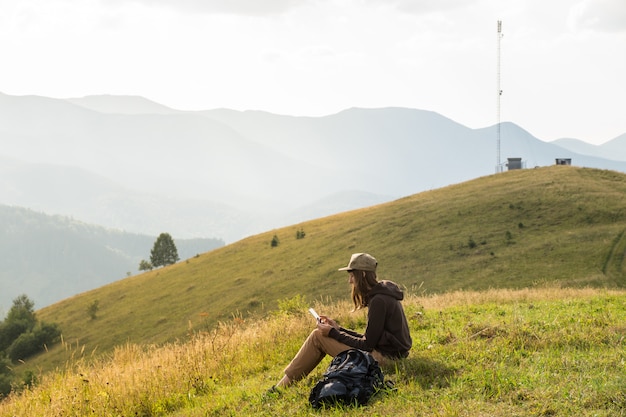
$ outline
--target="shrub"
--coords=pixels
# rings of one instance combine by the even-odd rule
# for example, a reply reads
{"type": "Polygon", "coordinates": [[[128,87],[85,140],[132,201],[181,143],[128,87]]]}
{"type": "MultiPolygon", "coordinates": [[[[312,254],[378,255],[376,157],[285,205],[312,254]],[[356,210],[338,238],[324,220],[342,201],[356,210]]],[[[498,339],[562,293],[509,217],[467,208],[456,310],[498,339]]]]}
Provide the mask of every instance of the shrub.
{"type": "Polygon", "coordinates": [[[11,391],[12,374],[13,374],[10,366],[10,362],[4,357],[0,356],[0,400],[4,396],[8,395],[11,391]]]}
{"type": "Polygon", "coordinates": [[[89,316],[92,320],[95,320],[97,317],[97,313],[99,309],[99,302],[98,300],[94,300],[93,303],[91,303],[87,309],[87,312],[89,316]]]}
{"type": "Polygon", "coordinates": [[[32,327],[31,323],[29,323],[23,320],[11,321],[6,321],[0,323],[0,352],[5,350],[22,334],[30,330],[32,327]]]}
{"type": "Polygon", "coordinates": [[[7,350],[8,357],[14,362],[31,356],[43,350],[46,345],[55,343],[60,338],[60,331],[57,325],[55,324],[40,323],[31,331],[21,334],[11,345],[7,350]]]}
{"type": "Polygon", "coordinates": [[[292,298],[283,299],[278,301],[278,307],[280,313],[289,315],[292,314],[297,314],[307,310],[307,304],[305,299],[302,295],[298,294],[292,298]]]}
{"type": "Polygon", "coordinates": [[[148,271],[153,269],[153,266],[150,262],[145,260],[141,260],[139,266],[139,271],[148,271]]]}
{"type": "Polygon", "coordinates": [[[14,362],[28,357],[40,350],[37,346],[34,332],[28,332],[20,335],[11,345],[7,350],[7,354],[10,359],[14,362]]]}

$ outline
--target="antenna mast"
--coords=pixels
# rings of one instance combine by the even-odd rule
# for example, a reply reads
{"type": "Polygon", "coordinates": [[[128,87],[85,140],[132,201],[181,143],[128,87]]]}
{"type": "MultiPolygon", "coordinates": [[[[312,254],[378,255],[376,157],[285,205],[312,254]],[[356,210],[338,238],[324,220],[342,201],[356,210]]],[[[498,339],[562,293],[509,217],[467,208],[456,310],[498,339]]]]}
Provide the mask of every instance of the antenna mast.
{"type": "Polygon", "coordinates": [[[497,79],[497,126],[496,125],[497,133],[497,146],[496,173],[502,172],[503,168],[501,163],[500,146],[501,133],[500,118],[500,103],[502,92],[500,84],[501,78],[500,64],[501,46],[501,40],[503,36],[502,31],[502,21],[498,20],[497,23],[497,69],[496,73],[497,79]]]}

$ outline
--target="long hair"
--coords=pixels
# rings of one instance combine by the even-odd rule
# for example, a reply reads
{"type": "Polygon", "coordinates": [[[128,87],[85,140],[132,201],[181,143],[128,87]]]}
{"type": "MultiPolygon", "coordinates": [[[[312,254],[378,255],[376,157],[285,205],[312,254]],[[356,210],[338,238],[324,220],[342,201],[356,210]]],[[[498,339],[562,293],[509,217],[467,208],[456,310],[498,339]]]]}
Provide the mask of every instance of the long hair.
{"type": "Polygon", "coordinates": [[[378,282],[376,272],[370,271],[353,270],[354,278],[354,282],[352,286],[352,300],[354,304],[354,310],[357,310],[367,306],[367,301],[366,297],[369,292],[378,282]]]}

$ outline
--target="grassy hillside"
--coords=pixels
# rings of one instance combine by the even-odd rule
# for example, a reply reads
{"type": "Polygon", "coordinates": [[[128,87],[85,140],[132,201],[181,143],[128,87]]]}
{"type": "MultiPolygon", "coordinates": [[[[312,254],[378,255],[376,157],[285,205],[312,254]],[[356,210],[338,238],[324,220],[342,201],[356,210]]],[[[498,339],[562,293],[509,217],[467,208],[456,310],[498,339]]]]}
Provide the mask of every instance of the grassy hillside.
{"type": "MultiPolygon", "coordinates": [[[[434,296],[409,296],[404,303],[414,343],[410,357],[383,368],[385,379],[395,382],[395,391],[380,392],[363,408],[339,407],[313,413],[307,399],[313,384],[320,379],[330,359],[326,358],[308,378],[277,394],[266,394],[266,390],[275,382],[314,324],[301,299],[282,304],[279,312],[255,321],[231,320],[208,332],[203,332],[183,343],[173,343],[162,346],[123,344],[105,359],[84,358],[57,372],[43,376],[38,385],[0,403],[0,415],[13,417],[146,416],[196,417],[205,416],[361,416],[516,417],[539,416],[613,417],[626,415],[625,370],[626,327],[622,318],[626,315],[626,292],[612,290],[544,288],[516,290],[460,291],[434,296]]],[[[366,312],[349,313],[350,305],[346,301],[335,304],[315,304],[316,309],[338,319],[343,325],[362,330],[366,312]]]]}
{"type": "Polygon", "coordinates": [[[393,279],[406,287],[409,294],[429,295],[460,290],[484,290],[492,288],[528,288],[547,284],[577,287],[623,287],[626,283],[624,256],[626,245],[626,175],[610,171],[555,166],[541,169],[512,171],[415,195],[390,203],[328,217],[257,235],[169,267],[138,275],[74,297],[38,311],[38,317],[45,321],[58,323],[63,332],[65,345],[51,348],[49,353],[28,361],[23,369],[50,369],[65,363],[69,357],[111,352],[115,346],[131,343],[148,344],[187,339],[190,333],[214,328],[217,323],[263,315],[277,308],[278,301],[301,295],[309,302],[322,300],[326,303],[347,299],[347,275],[337,272],[353,252],[367,251],[379,259],[379,278],[393,279]],[[95,321],[89,318],[87,308],[97,300],[100,308],[95,321]],[[270,246],[274,234],[281,240],[277,247],[270,246]],[[307,235],[302,239],[295,238],[300,229],[307,235]]]}

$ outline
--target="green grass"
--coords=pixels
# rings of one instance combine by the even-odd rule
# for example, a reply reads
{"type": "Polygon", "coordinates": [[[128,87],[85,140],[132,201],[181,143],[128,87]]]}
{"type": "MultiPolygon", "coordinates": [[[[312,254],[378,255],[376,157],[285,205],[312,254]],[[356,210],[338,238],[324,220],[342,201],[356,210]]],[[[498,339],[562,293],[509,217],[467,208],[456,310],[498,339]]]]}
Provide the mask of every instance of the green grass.
{"type": "Polygon", "coordinates": [[[63,333],[63,343],[15,368],[17,374],[63,369],[68,361],[111,354],[117,347],[127,344],[156,345],[188,339],[189,335],[212,330],[220,322],[261,319],[277,309],[279,301],[301,295],[306,303],[321,302],[328,305],[348,298],[347,277],[336,269],[345,265],[351,253],[365,251],[379,258],[379,278],[394,280],[407,288],[407,294],[415,296],[444,294],[459,290],[519,289],[549,286],[566,287],[623,288],[626,283],[624,260],[626,220],[626,175],[611,171],[556,166],[546,168],[512,171],[414,195],[389,203],[314,220],[252,236],[235,243],[164,268],[140,274],[76,296],[37,311],[39,320],[58,323],[63,333]],[[98,300],[97,319],[91,320],[87,309],[98,300]],[[270,245],[274,234],[281,240],[277,248],[270,245]],[[298,231],[305,231],[305,238],[297,239],[298,231]]]}
{"type": "MultiPolygon", "coordinates": [[[[265,395],[266,390],[280,378],[283,369],[314,325],[304,309],[296,313],[289,308],[260,320],[249,321],[234,319],[208,332],[195,335],[187,341],[158,346],[120,345],[109,358],[83,358],[62,371],[45,375],[37,386],[0,404],[0,416],[173,416],[229,416],[264,415],[302,416],[318,415],[333,416],[620,416],[626,415],[626,323],[626,292],[610,290],[544,288],[531,290],[495,290],[480,292],[455,292],[439,296],[411,297],[404,303],[415,345],[410,357],[383,368],[386,378],[394,382],[396,391],[378,393],[367,407],[339,407],[314,412],[308,403],[308,394],[329,363],[329,357],[306,379],[277,394],[265,395]]],[[[349,313],[349,302],[328,305],[317,304],[316,308],[337,318],[347,326],[364,326],[364,312],[349,313]]],[[[297,306],[303,300],[296,298],[291,307],[297,306]]]]}

